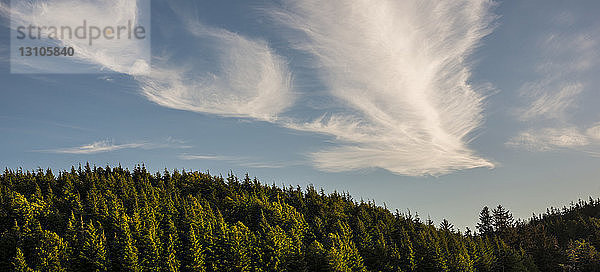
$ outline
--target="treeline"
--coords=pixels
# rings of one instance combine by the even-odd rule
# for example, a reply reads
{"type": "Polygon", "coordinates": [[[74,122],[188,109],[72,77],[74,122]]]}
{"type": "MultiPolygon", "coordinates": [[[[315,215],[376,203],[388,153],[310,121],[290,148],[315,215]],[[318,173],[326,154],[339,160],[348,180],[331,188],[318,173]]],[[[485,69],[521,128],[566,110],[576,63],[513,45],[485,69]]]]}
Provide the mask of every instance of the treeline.
{"type": "Polygon", "coordinates": [[[230,174],[227,178],[199,172],[177,171],[151,174],[143,166],[131,170],[120,168],[86,166],[54,174],[51,170],[27,172],[20,170],[6,170],[0,177],[0,271],[550,271],[597,271],[598,223],[598,201],[580,202],[561,211],[552,210],[527,222],[514,222],[509,212],[500,207],[493,210],[483,209],[477,233],[466,230],[463,234],[445,219],[438,228],[429,220],[422,222],[419,217],[390,211],[371,202],[357,202],[345,193],[326,194],[310,186],[306,188],[268,186],[248,177],[240,179],[230,174]]]}
{"type": "Polygon", "coordinates": [[[515,221],[509,211],[500,206],[491,211],[486,207],[481,211],[477,227],[480,236],[494,236],[499,237],[513,248],[522,248],[531,256],[540,271],[600,271],[600,255],[596,249],[600,246],[600,201],[591,198],[587,201],[581,200],[561,209],[550,208],[542,215],[534,215],[527,221],[515,221]]]}

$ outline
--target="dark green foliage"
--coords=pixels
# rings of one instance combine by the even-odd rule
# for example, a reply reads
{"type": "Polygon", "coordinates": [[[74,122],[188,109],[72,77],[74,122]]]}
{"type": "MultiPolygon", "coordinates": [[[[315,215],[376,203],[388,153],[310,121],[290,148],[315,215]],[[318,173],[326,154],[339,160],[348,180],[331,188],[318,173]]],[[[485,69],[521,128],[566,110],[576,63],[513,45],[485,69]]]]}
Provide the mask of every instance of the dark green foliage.
{"type": "Polygon", "coordinates": [[[596,249],[600,247],[600,201],[591,198],[587,201],[580,201],[560,210],[552,208],[539,217],[535,215],[527,222],[517,222],[514,227],[509,229],[504,239],[513,247],[520,247],[530,254],[540,271],[600,271],[600,260],[596,249]]]}
{"type": "MultiPolygon", "coordinates": [[[[107,267],[106,250],[105,246],[106,244],[106,238],[100,224],[99,223],[97,229],[91,221],[86,224],[81,234],[81,239],[78,257],[81,262],[81,266],[78,270],[95,271],[105,271],[107,267]]],[[[71,248],[71,250],[77,251],[76,248],[71,248]]]]}
{"type": "Polygon", "coordinates": [[[481,235],[489,235],[493,234],[494,228],[493,218],[488,207],[487,206],[482,209],[482,210],[479,216],[479,222],[476,227],[481,235]]]}
{"type": "Polygon", "coordinates": [[[417,216],[393,213],[372,203],[356,202],[347,194],[334,192],[328,195],[310,186],[304,190],[298,187],[281,188],[263,185],[247,176],[242,181],[232,175],[225,178],[197,172],[178,171],[150,174],[141,166],[131,171],[121,168],[93,168],[87,165],[55,176],[51,171],[24,172],[7,170],[0,177],[0,271],[437,271],[539,271],[586,271],[598,271],[600,231],[598,202],[582,203],[569,210],[550,212],[542,217],[535,217],[528,223],[514,223],[511,214],[500,206],[492,211],[486,208],[480,216],[479,234],[468,232],[463,235],[446,220],[437,229],[430,220],[424,225],[417,216]]]}
{"type": "Polygon", "coordinates": [[[514,220],[511,213],[507,210],[501,205],[498,205],[493,211],[493,223],[494,229],[498,234],[503,235],[507,233],[509,229],[513,227],[514,225],[514,220]]]}

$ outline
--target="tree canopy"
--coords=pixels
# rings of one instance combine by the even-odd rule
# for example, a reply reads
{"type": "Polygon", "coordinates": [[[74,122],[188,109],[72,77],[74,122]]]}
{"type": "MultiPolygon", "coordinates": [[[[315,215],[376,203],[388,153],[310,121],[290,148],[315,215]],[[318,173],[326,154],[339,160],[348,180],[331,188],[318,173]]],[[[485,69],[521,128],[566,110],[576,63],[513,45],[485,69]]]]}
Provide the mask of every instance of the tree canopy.
{"type": "Polygon", "coordinates": [[[390,211],[371,202],[356,201],[346,193],[334,192],[328,195],[312,186],[283,188],[263,184],[247,175],[241,179],[231,175],[225,178],[195,171],[166,171],[152,175],[141,165],[130,171],[121,167],[93,167],[86,165],[56,174],[49,170],[27,171],[6,169],[0,177],[0,271],[353,271],[598,271],[600,256],[597,251],[600,240],[599,201],[581,201],[564,210],[549,209],[546,214],[515,222],[508,210],[500,205],[491,211],[486,207],[482,210],[476,232],[461,232],[445,219],[438,228],[429,219],[424,224],[419,217],[390,211]]]}

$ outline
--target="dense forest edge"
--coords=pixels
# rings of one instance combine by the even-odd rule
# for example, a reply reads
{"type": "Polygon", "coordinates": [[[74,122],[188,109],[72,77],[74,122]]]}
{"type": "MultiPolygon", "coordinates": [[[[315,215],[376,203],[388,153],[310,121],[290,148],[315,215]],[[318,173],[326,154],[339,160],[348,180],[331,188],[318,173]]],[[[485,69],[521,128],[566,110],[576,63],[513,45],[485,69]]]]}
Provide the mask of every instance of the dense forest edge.
{"type": "Polygon", "coordinates": [[[561,209],[549,208],[546,213],[524,220],[514,220],[510,212],[501,206],[482,208],[476,230],[457,231],[446,219],[438,225],[414,215],[390,211],[371,202],[355,201],[349,194],[335,192],[328,194],[311,186],[306,188],[269,186],[249,177],[239,178],[231,174],[225,178],[195,171],[165,171],[153,174],[140,165],[131,170],[120,167],[98,167],[85,165],[55,174],[50,170],[27,171],[6,169],[0,177],[0,271],[600,271],[600,255],[596,249],[600,247],[600,199],[581,200],[561,209]]]}

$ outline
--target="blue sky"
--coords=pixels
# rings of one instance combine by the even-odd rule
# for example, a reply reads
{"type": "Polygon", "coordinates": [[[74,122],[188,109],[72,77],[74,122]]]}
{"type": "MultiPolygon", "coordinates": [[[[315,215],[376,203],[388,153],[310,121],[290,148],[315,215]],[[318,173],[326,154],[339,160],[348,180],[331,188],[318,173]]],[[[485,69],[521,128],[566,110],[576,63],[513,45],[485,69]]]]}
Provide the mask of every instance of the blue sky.
{"type": "MultiPolygon", "coordinates": [[[[408,1],[262,1],[153,1],[151,17],[152,69],[143,75],[124,68],[121,58],[83,57],[79,60],[106,68],[107,73],[79,74],[56,74],[51,70],[37,74],[11,74],[9,16],[16,16],[5,0],[0,7],[3,22],[0,34],[0,167],[64,169],[88,161],[99,166],[119,164],[130,167],[142,162],[152,170],[182,168],[222,173],[251,174],[266,183],[323,187],[327,191],[349,191],[356,199],[375,200],[391,209],[416,212],[437,222],[446,217],[458,227],[473,226],[482,207],[503,204],[520,218],[590,196],[598,197],[600,166],[600,95],[598,87],[600,48],[600,3],[596,1],[408,1]]],[[[78,6],[78,1],[62,0],[49,2],[78,6]]],[[[71,13],[55,12],[58,21],[71,13]]],[[[106,5],[115,7],[123,1],[111,0],[106,5]]]]}

